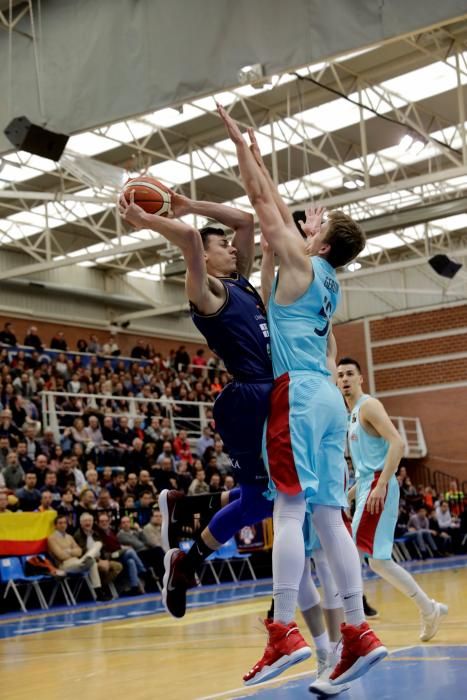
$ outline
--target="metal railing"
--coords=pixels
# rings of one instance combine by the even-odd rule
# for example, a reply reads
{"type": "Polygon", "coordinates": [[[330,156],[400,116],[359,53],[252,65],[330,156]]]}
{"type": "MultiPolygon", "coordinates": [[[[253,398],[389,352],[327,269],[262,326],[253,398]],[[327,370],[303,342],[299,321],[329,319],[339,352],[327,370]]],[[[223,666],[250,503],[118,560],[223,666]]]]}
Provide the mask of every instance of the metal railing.
{"type": "Polygon", "coordinates": [[[135,418],[143,416],[138,409],[141,405],[154,405],[160,407],[161,417],[169,418],[171,429],[174,435],[180,430],[187,430],[189,437],[194,438],[199,437],[203,428],[207,425],[208,419],[206,414],[208,410],[212,409],[213,403],[207,402],[181,401],[177,400],[169,401],[163,399],[116,396],[111,395],[47,391],[41,391],[42,407],[42,421],[44,429],[52,429],[57,439],[66,427],[59,422],[61,417],[69,416],[75,418],[80,417],[84,414],[90,414],[94,411],[105,416],[110,416],[114,418],[128,417],[130,422],[135,418]],[[80,400],[79,411],[62,410],[56,399],[72,398],[80,400]],[[124,410],[118,411],[118,404],[123,404],[124,410]],[[107,410],[110,402],[112,411],[107,410]]]}
{"type": "Polygon", "coordinates": [[[421,458],[427,456],[427,448],[421,423],[420,418],[404,417],[399,416],[397,417],[390,417],[404,441],[405,445],[404,458],[421,458]]]}
{"type": "Polygon", "coordinates": [[[0,344],[0,349],[6,349],[10,360],[17,355],[19,351],[23,351],[27,357],[33,353],[38,351],[40,358],[45,357],[51,360],[56,359],[58,355],[63,354],[67,360],[74,360],[74,358],[79,357],[83,360],[80,366],[87,367],[93,358],[97,358],[98,366],[101,366],[107,362],[110,362],[113,368],[120,361],[124,362],[126,368],[133,363],[137,363],[146,366],[153,364],[151,360],[127,357],[122,355],[105,355],[102,353],[81,352],[76,350],[63,350],[47,348],[45,347],[39,351],[35,348],[31,346],[20,345],[12,346],[0,344]]]}

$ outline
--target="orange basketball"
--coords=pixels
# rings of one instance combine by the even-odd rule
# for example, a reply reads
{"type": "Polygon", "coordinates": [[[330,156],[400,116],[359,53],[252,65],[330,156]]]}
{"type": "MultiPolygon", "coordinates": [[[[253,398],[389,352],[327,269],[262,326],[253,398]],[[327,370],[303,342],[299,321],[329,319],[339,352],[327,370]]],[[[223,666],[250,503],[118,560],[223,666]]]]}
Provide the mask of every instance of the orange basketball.
{"type": "Polygon", "coordinates": [[[128,180],[123,189],[122,193],[128,202],[130,193],[134,191],[134,202],[148,213],[153,214],[157,214],[166,217],[170,210],[171,196],[170,190],[160,182],[154,178],[147,176],[133,178],[128,180]]]}

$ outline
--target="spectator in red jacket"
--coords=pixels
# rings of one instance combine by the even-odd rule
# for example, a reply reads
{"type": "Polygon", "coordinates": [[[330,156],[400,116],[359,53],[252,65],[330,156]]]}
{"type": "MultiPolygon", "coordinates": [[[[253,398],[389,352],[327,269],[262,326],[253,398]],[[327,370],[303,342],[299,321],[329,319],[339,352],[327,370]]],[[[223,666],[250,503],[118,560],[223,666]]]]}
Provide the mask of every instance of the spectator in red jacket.
{"type": "Polygon", "coordinates": [[[192,466],[194,458],[192,454],[190,445],[188,441],[187,432],[186,430],[180,430],[177,436],[173,442],[173,448],[177,459],[183,459],[187,461],[192,466]]]}

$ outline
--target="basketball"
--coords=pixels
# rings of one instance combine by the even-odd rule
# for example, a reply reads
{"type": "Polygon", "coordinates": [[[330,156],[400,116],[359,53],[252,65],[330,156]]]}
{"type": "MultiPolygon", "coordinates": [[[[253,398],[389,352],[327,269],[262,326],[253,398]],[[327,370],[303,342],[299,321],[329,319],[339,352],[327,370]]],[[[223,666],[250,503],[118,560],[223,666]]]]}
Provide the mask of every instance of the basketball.
{"type": "Polygon", "coordinates": [[[171,196],[170,190],[158,180],[148,176],[142,176],[127,180],[122,192],[128,202],[130,199],[130,192],[134,192],[134,202],[148,213],[163,216],[167,216],[170,210],[171,196]]]}

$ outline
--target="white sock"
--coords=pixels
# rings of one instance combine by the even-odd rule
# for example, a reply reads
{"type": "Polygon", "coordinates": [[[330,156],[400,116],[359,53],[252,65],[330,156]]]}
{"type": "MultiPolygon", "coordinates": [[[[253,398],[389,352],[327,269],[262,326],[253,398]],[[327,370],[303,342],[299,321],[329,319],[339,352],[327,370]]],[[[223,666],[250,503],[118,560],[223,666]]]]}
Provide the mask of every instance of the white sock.
{"type": "Polygon", "coordinates": [[[285,590],[274,591],[274,622],[280,622],[283,624],[288,624],[294,620],[297,600],[297,591],[291,589],[285,590]]]}
{"type": "Polygon", "coordinates": [[[321,635],[313,637],[313,640],[316,647],[317,652],[322,650],[329,654],[330,648],[330,644],[329,637],[327,631],[324,631],[321,635]]]}
{"type": "Polygon", "coordinates": [[[360,592],[354,593],[350,592],[343,595],[342,598],[346,624],[357,626],[361,624],[364,620],[361,619],[362,601],[362,597],[360,592]]]}
{"type": "Polygon", "coordinates": [[[369,561],[371,569],[403,594],[412,599],[423,614],[431,614],[433,611],[433,603],[432,601],[409,573],[401,566],[392,560],[380,560],[371,558],[369,561]]]}
{"type": "Polygon", "coordinates": [[[274,505],[274,539],[272,560],[273,570],[274,621],[287,624],[294,620],[297,603],[299,586],[304,572],[305,552],[303,533],[303,525],[305,513],[305,502],[303,492],[294,497],[279,492],[274,505]]]}
{"type": "Polygon", "coordinates": [[[344,523],[340,508],[320,505],[313,505],[313,522],[326,555],[332,575],[335,581],[341,597],[347,624],[358,626],[365,621],[362,598],[362,592],[361,565],[357,549],[344,523]]]}

